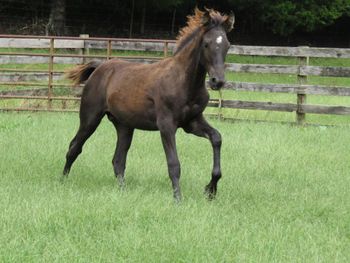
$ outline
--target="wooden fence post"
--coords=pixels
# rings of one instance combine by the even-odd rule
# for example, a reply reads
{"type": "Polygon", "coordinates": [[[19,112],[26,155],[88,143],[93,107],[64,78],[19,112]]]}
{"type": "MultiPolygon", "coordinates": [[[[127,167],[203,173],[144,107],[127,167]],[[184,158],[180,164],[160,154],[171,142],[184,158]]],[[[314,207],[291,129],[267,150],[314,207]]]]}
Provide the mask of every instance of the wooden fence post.
{"type": "Polygon", "coordinates": [[[48,109],[51,109],[52,107],[52,100],[51,98],[53,94],[52,87],[53,89],[53,73],[54,55],[54,38],[50,38],[49,57],[48,74],[48,109]]]}
{"type": "Polygon", "coordinates": [[[168,55],[168,43],[166,40],[164,43],[163,54],[164,52],[164,57],[167,57],[168,55]]]}
{"type": "Polygon", "coordinates": [[[107,60],[111,59],[112,51],[112,41],[110,40],[108,40],[107,45],[107,60]]]}
{"type": "MultiPolygon", "coordinates": [[[[305,113],[303,112],[302,105],[307,103],[306,102],[306,94],[304,93],[297,93],[297,104],[296,117],[296,121],[298,125],[303,125],[305,122],[305,113]]],[[[307,82],[307,75],[303,74],[301,68],[304,66],[308,66],[309,64],[309,57],[305,55],[306,56],[302,56],[298,57],[299,67],[297,78],[298,78],[298,82],[300,86],[305,85],[307,82]]],[[[306,46],[302,46],[298,47],[304,50],[305,50],[310,47],[306,46]]]]}
{"type": "MultiPolygon", "coordinates": [[[[79,52],[80,55],[89,55],[89,47],[87,43],[86,44],[86,40],[83,40],[83,48],[80,49],[79,52]]],[[[89,34],[80,34],[80,36],[78,37],[85,38],[89,38],[89,34]]],[[[83,57],[82,61],[84,65],[87,62],[87,58],[83,57]]]]}

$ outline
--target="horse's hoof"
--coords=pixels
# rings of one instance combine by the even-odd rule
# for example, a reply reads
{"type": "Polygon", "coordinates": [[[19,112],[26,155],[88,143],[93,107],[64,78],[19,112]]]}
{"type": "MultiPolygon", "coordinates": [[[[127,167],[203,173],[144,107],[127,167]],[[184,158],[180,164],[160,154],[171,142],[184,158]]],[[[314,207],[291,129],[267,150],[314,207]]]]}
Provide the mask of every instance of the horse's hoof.
{"type": "Polygon", "coordinates": [[[64,174],[60,176],[59,177],[59,182],[63,184],[67,179],[68,178],[68,174],[64,174]]]}
{"type": "Polygon", "coordinates": [[[175,197],[174,195],[174,200],[175,204],[181,204],[182,202],[182,197],[181,196],[179,197],[175,197]]]}
{"type": "Polygon", "coordinates": [[[118,184],[121,190],[125,190],[126,186],[124,177],[120,176],[117,176],[117,178],[118,184]]]}
{"type": "Polygon", "coordinates": [[[182,196],[180,191],[174,191],[174,194],[173,195],[175,203],[179,204],[179,202],[180,204],[182,200],[182,196]]]}
{"type": "Polygon", "coordinates": [[[126,184],[124,183],[119,183],[119,187],[121,191],[125,191],[126,189],[126,184]]]}
{"type": "Polygon", "coordinates": [[[174,195],[174,200],[178,203],[180,203],[182,201],[182,197],[179,193],[178,195],[174,195]]]}
{"type": "Polygon", "coordinates": [[[66,176],[67,177],[70,171],[70,167],[66,167],[66,165],[63,170],[63,176],[66,176]]]}
{"type": "Polygon", "coordinates": [[[206,186],[204,192],[204,193],[206,196],[209,201],[210,199],[210,201],[215,199],[216,195],[216,189],[214,189],[214,187],[210,184],[206,186]]]}

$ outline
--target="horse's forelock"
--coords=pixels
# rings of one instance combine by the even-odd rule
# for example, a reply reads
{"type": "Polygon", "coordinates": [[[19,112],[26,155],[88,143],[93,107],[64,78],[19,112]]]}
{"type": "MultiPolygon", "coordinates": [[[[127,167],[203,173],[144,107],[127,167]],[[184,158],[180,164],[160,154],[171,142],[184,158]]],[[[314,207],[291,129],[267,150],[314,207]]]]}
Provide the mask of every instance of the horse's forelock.
{"type": "Polygon", "coordinates": [[[192,15],[187,16],[187,25],[181,29],[177,37],[177,46],[179,46],[183,40],[187,38],[189,36],[196,30],[200,27],[205,25],[202,24],[202,19],[205,13],[206,12],[208,12],[210,16],[211,20],[211,27],[216,26],[218,26],[224,23],[228,17],[227,15],[223,15],[221,14],[217,11],[213,9],[207,9],[205,10],[207,11],[202,11],[197,8],[195,8],[195,13],[192,15]]]}
{"type": "Polygon", "coordinates": [[[212,9],[210,9],[209,12],[211,18],[211,22],[213,26],[217,26],[221,25],[227,20],[228,16],[229,15],[223,15],[219,13],[219,12],[212,9]]]}

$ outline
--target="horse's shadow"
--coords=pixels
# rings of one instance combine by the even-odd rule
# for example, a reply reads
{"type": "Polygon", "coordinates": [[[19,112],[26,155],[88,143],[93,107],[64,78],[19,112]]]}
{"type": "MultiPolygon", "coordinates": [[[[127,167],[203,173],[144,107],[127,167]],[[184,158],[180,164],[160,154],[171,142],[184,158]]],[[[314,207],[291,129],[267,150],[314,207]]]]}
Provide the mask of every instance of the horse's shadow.
{"type": "Polygon", "coordinates": [[[166,195],[169,191],[169,181],[168,177],[160,178],[160,176],[144,175],[136,174],[135,172],[129,173],[125,176],[125,183],[122,187],[119,183],[117,179],[114,175],[112,170],[108,174],[100,175],[102,174],[97,174],[96,169],[93,169],[84,167],[84,171],[72,172],[68,178],[59,174],[58,181],[63,187],[68,186],[77,190],[78,191],[99,192],[110,191],[114,191],[123,192],[127,193],[131,191],[134,192],[141,192],[145,194],[152,194],[156,191],[166,195]]]}

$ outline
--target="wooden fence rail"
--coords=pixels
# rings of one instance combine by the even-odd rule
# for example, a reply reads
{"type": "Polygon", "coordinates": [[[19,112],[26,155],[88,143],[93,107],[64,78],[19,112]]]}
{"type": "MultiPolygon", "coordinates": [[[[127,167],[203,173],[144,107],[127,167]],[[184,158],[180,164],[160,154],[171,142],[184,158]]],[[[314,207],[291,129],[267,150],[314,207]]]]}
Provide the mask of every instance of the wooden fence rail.
{"type": "MultiPolygon", "coordinates": [[[[241,109],[260,110],[271,111],[292,112],[297,111],[300,107],[300,113],[307,114],[305,113],[321,114],[350,115],[350,107],[340,106],[313,105],[304,105],[298,106],[298,104],[288,103],[278,103],[268,102],[252,101],[230,100],[221,100],[221,107],[224,108],[241,109]]],[[[210,107],[219,107],[219,100],[215,99],[210,101],[210,107]]]]}
{"type": "MultiPolygon", "coordinates": [[[[95,38],[84,35],[80,37],[61,37],[0,35],[0,47],[7,50],[0,52],[0,64],[7,64],[48,64],[48,70],[4,68],[0,68],[0,86],[21,86],[36,87],[36,92],[26,94],[24,88],[17,94],[11,94],[7,91],[0,92],[0,99],[43,100],[47,100],[47,108],[43,109],[55,111],[60,109],[53,108],[53,101],[78,101],[76,97],[54,96],[54,89],[58,87],[69,87],[71,85],[57,82],[62,78],[63,71],[54,69],[54,64],[80,64],[92,59],[97,60],[104,60],[114,58],[120,58],[145,63],[151,63],[169,55],[175,50],[175,40],[95,38]],[[157,52],[156,56],[143,55],[131,56],[117,56],[113,54],[114,50],[157,52]],[[25,49],[40,49],[39,52],[28,51],[25,49]]],[[[308,76],[335,77],[350,78],[350,67],[320,66],[309,66],[309,58],[350,58],[350,49],[342,48],[317,48],[304,46],[300,47],[271,47],[232,45],[229,50],[229,54],[255,56],[295,57],[298,64],[294,65],[249,64],[245,63],[227,63],[226,68],[228,72],[254,73],[265,74],[281,74],[296,75],[299,84],[279,84],[240,82],[227,82],[224,88],[229,90],[255,92],[287,93],[296,94],[296,103],[277,103],[258,101],[226,100],[211,100],[208,106],[223,108],[258,110],[296,112],[296,122],[303,125],[306,113],[350,115],[350,107],[340,106],[312,105],[306,104],[307,95],[346,96],[350,96],[350,87],[338,86],[308,85],[308,76]]],[[[15,110],[32,109],[23,107],[7,108],[2,107],[1,110],[17,109],[15,110]]],[[[64,109],[71,112],[71,109],[64,109]]],[[[33,110],[41,110],[37,108],[33,110]]]]}
{"type": "Polygon", "coordinates": [[[229,54],[243,55],[264,56],[294,57],[307,57],[330,58],[350,58],[350,49],[346,48],[322,48],[302,46],[300,47],[291,47],[263,46],[249,46],[235,45],[230,47],[229,54]]]}
{"type": "Polygon", "coordinates": [[[350,67],[331,67],[329,66],[325,67],[317,66],[313,66],[281,65],[257,64],[255,64],[228,63],[226,67],[227,70],[233,72],[258,73],[283,74],[303,75],[304,76],[310,75],[315,76],[343,77],[350,77],[350,67]]]}
{"type": "MultiPolygon", "coordinates": [[[[55,48],[65,48],[80,49],[84,48],[101,49],[106,49],[107,45],[105,41],[112,40],[112,50],[127,50],[150,51],[156,51],[163,52],[164,48],[164,43],[168,43],[168,50],[174,50],[175,46],[175,40],[134,39],[124,39],[81,37],[54,37],[55,41],[55,48]]],[[[328,48],[306,47],[305,46],[299,47],[258,46],[234,45],[229,48],[229,54],[243,55],[264,56],[297,57],[308,57],[331,58],[350,58],[350,49],[346,48],[328,48]]],[[[49,39],[52,37],[42,36],[32,36],[0,35],[0,48],[49,48],[49,39]]]]}

